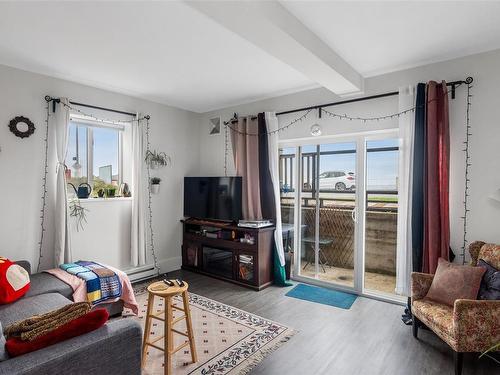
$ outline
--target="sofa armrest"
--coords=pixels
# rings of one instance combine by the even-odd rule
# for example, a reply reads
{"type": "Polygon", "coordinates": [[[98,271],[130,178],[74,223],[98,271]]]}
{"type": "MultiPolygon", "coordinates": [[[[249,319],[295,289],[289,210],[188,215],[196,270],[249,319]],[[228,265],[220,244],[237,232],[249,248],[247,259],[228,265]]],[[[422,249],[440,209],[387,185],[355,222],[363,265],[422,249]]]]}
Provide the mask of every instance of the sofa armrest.
{"type": "Polygon", "coordinates": [[[51,374],[66,373],[74,375],[105,374],[141,374],[141,362],[142,330],[140,324],[131,318],[109,321],[105,326],[94,331],[27,354],[0,362],[0,374],[47,375],[51,374]]]}
{"type": "Polygon", "coordinates": [[[412,272],[411,277],[411,295],[412,301],[421,299],[425,297],[433,281],[434,275],[430,274],[416,272],[412,272]]]}
{"type": "Polygon", "coordinates": [[[457,341],[458,351],[465,352],[481,352],[500,342],[500,301],[494,300],[475,300],[457,299],[454,304],[453,323],[457,341]]]}

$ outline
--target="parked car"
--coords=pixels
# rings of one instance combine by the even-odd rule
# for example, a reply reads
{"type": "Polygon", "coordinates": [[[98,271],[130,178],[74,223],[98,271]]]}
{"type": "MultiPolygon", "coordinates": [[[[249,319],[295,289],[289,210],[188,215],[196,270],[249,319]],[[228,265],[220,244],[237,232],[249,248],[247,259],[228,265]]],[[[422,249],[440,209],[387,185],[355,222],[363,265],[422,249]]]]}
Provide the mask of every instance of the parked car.
{"type": "Polygon", "coordinates": [[[319,184],[320,190],[334,190],[338,191],[353,190],[355,189],[355,175],[353,172],[339,171],[328,171],[320,174],[319,179],[319,184]]]}

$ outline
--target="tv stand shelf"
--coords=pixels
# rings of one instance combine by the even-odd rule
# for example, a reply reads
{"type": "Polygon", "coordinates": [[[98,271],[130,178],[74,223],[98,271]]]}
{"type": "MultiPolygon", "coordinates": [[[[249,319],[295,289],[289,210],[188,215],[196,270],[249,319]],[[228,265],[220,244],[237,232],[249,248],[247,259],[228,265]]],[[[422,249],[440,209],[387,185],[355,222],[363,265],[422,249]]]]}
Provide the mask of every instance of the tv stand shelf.
{"type": "Polygon", "coordinates": [[[260,290],[272,284],[274,226],[261,228],[243,228],[231,223],[194,219],[182,220],[183,226],[182,268],[188,270],[208,275],[254,289],[260,290]],[[241,238],[254,240],[249,242],[241,242],[241,238]]]}

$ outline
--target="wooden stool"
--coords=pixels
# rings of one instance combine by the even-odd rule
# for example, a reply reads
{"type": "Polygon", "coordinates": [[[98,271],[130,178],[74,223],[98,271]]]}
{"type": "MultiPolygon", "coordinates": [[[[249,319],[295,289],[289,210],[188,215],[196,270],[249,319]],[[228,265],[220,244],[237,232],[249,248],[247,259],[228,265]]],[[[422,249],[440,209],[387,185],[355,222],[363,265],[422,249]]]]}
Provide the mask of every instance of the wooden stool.
{"type": "Polygon", "coordinates": [[[143,342],[142,355],[142,368],[145,365],[148,345],[164,352],[164,374],[172,374],[172,355],[189,344],[193,363],[197,362],[197,358],[191,319],[188,294],[188,285],[186,281],[183,287],[176,286],[168,287],[164,282],[160,281],[152,284],[148,286],[148,303],[143,342]],[[149,339],[152,319],[156,319],[164,322],[164,335],[151,341],[149,339]],[[164,298],[165,302],[165,309],[156,314],[154,312],[154,296],[164,298]],[[187,337],[189,340],[174,349],[173,334],[175,333],[187,337]],[[182,332],[173,328],[175,324],[183,320],[186,319],[187,332],[182,332]],[[172,305],[172,298],[178,295],[182,295],[183,303],[183,308],[172,305]],[[181,311],[185,314],[177,318],[173,319],[173,309],[181,311]],[[163,348],[155,344],[162,339],[164,339],[164,344],[163,348]]]}

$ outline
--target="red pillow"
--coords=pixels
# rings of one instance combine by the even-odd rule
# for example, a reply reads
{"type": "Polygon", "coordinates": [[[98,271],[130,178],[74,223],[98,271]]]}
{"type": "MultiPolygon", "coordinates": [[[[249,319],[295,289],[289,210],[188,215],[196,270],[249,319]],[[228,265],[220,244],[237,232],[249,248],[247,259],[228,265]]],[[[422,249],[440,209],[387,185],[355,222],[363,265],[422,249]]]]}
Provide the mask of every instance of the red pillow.
{"type": "Polygon", "coordinates": [[[34,351],[38,350],[65,340],[90,332],[99,328],[105,324],[109,317],[107,310],[102,308],[99,308],[67,323],[51,332],[37,338],[31,341],[24,341],[19,338],[9,338],[6,343],[5,347],[10,356],[14,357],[34,351]]]}
{"type": "Polygon", "coordinates": [[[30,288],[30,280],[28,272],[22,267],[3,257],[0,257],[0,304],[5,304],[13,302],[22,297],[30,288]]]}
{"type": "Polygon", "coordinates": [[[455,300],[460,299],[469,299],[476,300],[483,275],[487,269],[480,267],[476,267],[468,265],[459,265],[451,263],[439,257],[437,269],[426,297],[436,302],[448,305],[453,307],[455,300]]]}

